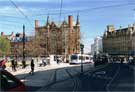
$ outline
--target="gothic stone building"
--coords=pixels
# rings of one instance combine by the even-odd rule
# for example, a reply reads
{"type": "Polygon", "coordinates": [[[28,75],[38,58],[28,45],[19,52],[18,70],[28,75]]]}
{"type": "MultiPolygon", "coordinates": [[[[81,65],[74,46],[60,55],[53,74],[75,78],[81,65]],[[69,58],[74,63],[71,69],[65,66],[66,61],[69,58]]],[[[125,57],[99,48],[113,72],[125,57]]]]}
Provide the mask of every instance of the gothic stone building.
{"type": "Polygon", "coordinates": [[[39,26],[38,20],[35,20],[35,42],[36,40],[35,45],[35,50],[38,50],[35,52],[39,54],[37,55],[48,55],[52,54],[59,55],[66,55],[64,54],[69,55],[75,53],[80,53],[80,25],[79,16],[77,16],[76,24],[74,26],[73,23],[73,18],[72,16],[68,16],[68,24],[65,18],[64,21],[60,24],[59,25],[54,22],[53,20],[51,23],[48,15],[47,20],[47,21],[45,25],[41,26],[39,26]]]}
{"type": "Polygon", "coordinates": [[[113,25],[109,25],[107,26],[107,30],[104,34],[103,39],[103,52],[106,53],[110,54],[111,55],[129,55],[133,53],[134,49],[133,35],[135,32],[135,24],[132,25],[134,26],[130,26],[130,24],[127,28],[123,28],[119,27],[121,28],[117,30],[116,31],[113,25]]]}

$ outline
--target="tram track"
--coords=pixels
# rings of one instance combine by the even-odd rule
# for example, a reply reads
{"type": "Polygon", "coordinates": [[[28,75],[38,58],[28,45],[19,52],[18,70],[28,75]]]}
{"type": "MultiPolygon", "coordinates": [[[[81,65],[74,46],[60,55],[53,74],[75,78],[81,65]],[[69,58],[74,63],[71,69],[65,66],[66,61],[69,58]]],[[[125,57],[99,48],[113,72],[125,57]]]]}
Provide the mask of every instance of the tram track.
{"type": "Polygon", "coordinates": [[[47,91],[50,87],[56,83],[56,77],[58,69],[56,69],[52,74],[47,83],[49,84],[47,84],[44,86],[43,86],[38,90],[37,91],[37,92],[42,91],[47,91]]]}
{"type": "Polygon", "coordinates": [[[65,70],[70,77],[72,79],[73,79],[74,86],[72,91],[75,92],[78,90],[81,84],[80,79],[78,77],[74,76],[70,73],[68,69],[65,70]]]}

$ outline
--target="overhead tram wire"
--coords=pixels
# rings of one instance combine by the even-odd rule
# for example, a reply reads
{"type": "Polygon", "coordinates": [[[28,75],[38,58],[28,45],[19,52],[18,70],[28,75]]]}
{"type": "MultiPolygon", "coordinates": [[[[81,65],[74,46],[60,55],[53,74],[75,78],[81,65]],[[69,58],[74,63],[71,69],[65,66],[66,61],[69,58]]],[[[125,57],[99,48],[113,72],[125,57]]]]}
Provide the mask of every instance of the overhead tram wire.
{"type": "MultiPolygon", "coordinates": [[[[116,8],[117,7],[127,6],[127,5],[134,5],[135,3],[124,3],[124,4],[106,5],[106,6],[99,6],[99,7],[94,7],[94,8],[87,8],[87,9],[82,9],[82,10],[74,10],[74,11],[63,12],[61,14],[69,14],[69,13],[76,13],[77,12],[81,13],[81,12],[91,12],[92,10],[101,10],[101,9],[105,9],[105,8],[108,9],[108,8],[113,8],[113,7],[116,8]]],[[[57,12],[57,13],[50,13],[50,15],[59,15],[60,13],[57,12]]],[[[37,15],[35,15],[35,16],[43,16],[43,15],[47,15],[47,14],[37,14],[37,15]]],[[[34,15],[33,16],[34,16],[34,15]]]]}
{"type": "Polygon", "coordinates": [[[6,17],[19,19],[23,19],[25,18],[19,17],[8,15],[0,15],[0,17],[6,17]]]}
{"type": "Polygon", "coordinates": [[[9,0],[16,8],[24,17],[29,23],[31,26],[32,28],[32,25],[27,15],[25,15],[23,11],[21,11],[19,7],[16,5],[18,4],[16,4],[11,0],[9,0]]]}

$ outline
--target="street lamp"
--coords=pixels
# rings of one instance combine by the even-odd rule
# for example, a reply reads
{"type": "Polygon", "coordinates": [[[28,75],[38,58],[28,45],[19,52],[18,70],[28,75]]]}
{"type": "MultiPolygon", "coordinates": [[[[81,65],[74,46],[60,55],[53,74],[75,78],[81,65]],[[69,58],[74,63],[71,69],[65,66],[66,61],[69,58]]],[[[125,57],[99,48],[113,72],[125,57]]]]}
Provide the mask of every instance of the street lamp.
{"type": "Polygon", "coordinates": [[[23,24],[23,58],[22,63],[24,69],[26,67],[25,54],[25,26],[23,24]]]}
{"type": "Polygon", "coordinates": [[[84,45],[82,44],[80,44],[81,56],[81,74],[83,74],[83,61],[82,63],[83,59],[83,56],[82,55],[84,50],[82,49],[84,49],[84,45]]]}

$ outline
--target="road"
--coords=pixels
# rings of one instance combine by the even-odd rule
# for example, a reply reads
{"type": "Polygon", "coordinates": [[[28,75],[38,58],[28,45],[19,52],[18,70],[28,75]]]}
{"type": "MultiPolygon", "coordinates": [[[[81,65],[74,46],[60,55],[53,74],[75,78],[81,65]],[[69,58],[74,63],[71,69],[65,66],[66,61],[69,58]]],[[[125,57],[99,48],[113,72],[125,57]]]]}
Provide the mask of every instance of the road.
{"type": "Polygon", "coordinates": [[[135,91],[134,71],[134,69],[130,67],[128,66],[130,65],[117,63],[114,63],[106,65],[103,67],[92,71],[90,70],[86,72],[82,75],[76,74],[77,75],[72,75],[75,71],[71,69],[58,70],[61,71],[65,71],[70,77],[64,80],[58,81],[56,81],[52,84],[46,87],[44,87],[43,86],[42,91],[92,91],[90,92],[97,91],[101,91],[108,92],[115,91],[119,91],[123,92],[124,91],[131,92],[135,91]]]}
{"type": "MultiPolygon", "coordinates": [[[[77,76],[77,74],[80,74],[80,65],[74,65],[64,64],[60,64],[58,65],[53,65],[42,67],[37,66],[35,69],[34,75],[30,75],[29,72],[29,66],[28,69],[22,70],[16,71],[18,72],[13,72],[19,79],[23,81],[26,86],[28,92],[29,91],[40,91],[51,90],[49,89],[54,90],[56,90],[55,87],[53,88],[54,85],[58,86],[58,84],[60,84],[64,82],[66,82],[63,84],[67,84],[65,83],[67,82],[72,84],[74,84],[69,86],[73,87],[75,83],[70,83],[75,80],[72,78],[75,76],[77,76]]],[[[85,64],[84,71],[89,71],[87,70],[92,69],[94,68],[93,64],[85,64]]],[[[66,87],[69,88],[65,90],[71,90],[73,90],[69,87],[70,88],[66,87]]],[[[63,89],[64,91],[65,89],[65,88],[63,89]]]]}
{"type": "Polygon", "coordinates": [[[80,76],[80,78],[82,81],[82,83],[83,85],[81,90],[86,91],[108,91],[106,92],[115,91],[127,91],[127,92],[131,91],[133,92],[135,89],[134,90],[135,85],[134,80],[134,70],[127,65],[125,64],[109,64],[109,65],[103,68],[93,72],[89,72],[84,75],[85,76],[80,76]]]}

